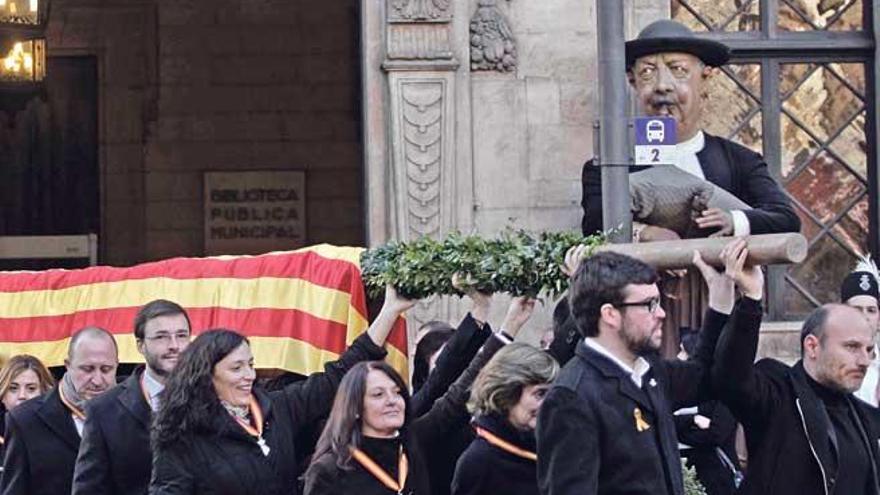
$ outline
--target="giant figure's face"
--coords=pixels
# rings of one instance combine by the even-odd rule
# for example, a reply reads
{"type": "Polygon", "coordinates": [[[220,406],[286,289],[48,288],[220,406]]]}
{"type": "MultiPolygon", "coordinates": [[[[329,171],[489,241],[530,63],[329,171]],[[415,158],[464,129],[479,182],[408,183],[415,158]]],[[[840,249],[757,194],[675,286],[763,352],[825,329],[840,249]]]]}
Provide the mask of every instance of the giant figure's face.
{"type": "Polygon", "coordinates": [[[668,52],[649,55],[637,59],[628,74],[629,80],[636,94],[641,113],[647,116],[665,116],[674,118],[677,125],[678,142],[686,141],[695,135],[700,127],[704,86],[712,70],[695,56],[687,53],[668,52]]]}

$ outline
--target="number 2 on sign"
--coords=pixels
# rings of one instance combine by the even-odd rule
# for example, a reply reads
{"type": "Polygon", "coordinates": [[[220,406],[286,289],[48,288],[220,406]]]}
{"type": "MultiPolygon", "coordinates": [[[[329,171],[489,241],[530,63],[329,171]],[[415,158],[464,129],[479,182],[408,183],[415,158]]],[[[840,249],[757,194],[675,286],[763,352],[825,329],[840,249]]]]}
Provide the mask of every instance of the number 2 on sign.
{"type": "Polygon", "coordinates": [[[656,163],[660,162],[659,161],[659,149],[655,148],[651,148],[651,162],[656,163]]]}

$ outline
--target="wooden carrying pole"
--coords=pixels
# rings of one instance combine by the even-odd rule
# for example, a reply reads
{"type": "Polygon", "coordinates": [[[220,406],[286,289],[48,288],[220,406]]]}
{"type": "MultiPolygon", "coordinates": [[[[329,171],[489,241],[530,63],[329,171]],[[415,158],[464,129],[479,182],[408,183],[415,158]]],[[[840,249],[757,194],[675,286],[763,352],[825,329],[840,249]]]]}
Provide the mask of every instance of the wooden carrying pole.
{"type": "MultiPolygon", "coordinates": [[[[729,236],[718,238],[707,238],[624,244],[609,244],[598,247],[595,252],[610,251],[631,256],[641,260],[658,269],[677,269],[692,266],[693,251],[699,251],[704,260],[711,265],[718,266],[722,265],[719,255],[724,246],[733,240],[729,236]]],[[[805,237],[797,233],[755,235],[746,237],[749,251],[748,264],[763,265],[799,263],[806,258],[808,247],[805,237]]]]}

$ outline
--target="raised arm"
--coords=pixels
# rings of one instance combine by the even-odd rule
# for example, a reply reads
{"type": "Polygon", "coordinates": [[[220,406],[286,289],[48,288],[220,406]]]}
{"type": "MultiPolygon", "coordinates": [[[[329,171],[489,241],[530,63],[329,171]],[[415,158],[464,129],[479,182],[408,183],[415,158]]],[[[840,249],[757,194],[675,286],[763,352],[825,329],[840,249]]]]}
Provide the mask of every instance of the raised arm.
{"type": "Polygon", "coordinates": [[[524,297],[517,297],[511,301],[507,314],[499,332],[489,338],[484,346],[471,361],[468,367],[448,390],[444,396],[435,402],[429,412],[415,421],[413,427],[418,439],[424,446],[436,440],[442,440],[451,429],[466,424],[470,415],[467,410],[466,405],[470,395],[470,388],[479,372],[495,353],[515,337],[533,312],[535,300],[524,297]]]}
{"type": "Polygon", "coordinates": [[[294,427],[298,430],[329,414],[338,385],[347,371],[358,362],[384,359],[387,353],[382,346],[398,318],[404,311],[412,307],[416,302],[401,298],[390,285],[386,290],[384,305],[379,314],[366,332],[357,338],[338,360],[326,363],[322,372],[312,374],[305,380],[288,385],[281,391],[276,393],[283,393],[293,420],[294,427]]]}
{"type": "Polygon", "coordinates": [[[445,344],[434,369],[429,375],[423,386],[413,396],[410,403],[410,413],[413,418],[418,418],[429,411],[433,403],[447,391],[450,386],[468,365],[491,334],[492,330],[487,322],[491,304],[491,295],[481,293],[473,289],[464,292],[473,302],[472,310],[464,318],[451,338],[445,344]]]}
{"type": "Polygon", "coordinates": [[[746,271],[752,273],[754,282],[741,289],[744,296],[740,304],[751,305],[751,311],[737,312],[731,323],[721,334],[716,351],[711,373],[713,386],[718,396],[740,421],[746,424],[758,425],[771,414],[775,406],[775,398],[780,396],[779,384],[769,376],[758,372],[754,364],[757,352],[760,329],[761,313],[759,300],[762,296],[763,282],[759,267],[749,267],[746,271]]]}
{"type": "Polygon", "coordinates": [[[697,351],[693,360],[688,362],[668,361],[664,363],[669,373],[669,394],[674,408],[694,406],[715,396],[712,384],[712,368],[717,342],[732,312],[739,316],[733,320],[739,325],[760,325],[761,308],[760,303],[763,287],[763,275],[759,268],[745,268],[745,263],[748,253],[747,245],[744,239],[734,239],[723,248],[720,256],[724,263],[724,272],[719,272],[705,263],[698,253],[694,253],[694,264],[701,272],[709,287],[709,307],[706,313],[697,351]],[[746,295],[739,303],[735,305],[735,287],[739,287],[746,295]]]}

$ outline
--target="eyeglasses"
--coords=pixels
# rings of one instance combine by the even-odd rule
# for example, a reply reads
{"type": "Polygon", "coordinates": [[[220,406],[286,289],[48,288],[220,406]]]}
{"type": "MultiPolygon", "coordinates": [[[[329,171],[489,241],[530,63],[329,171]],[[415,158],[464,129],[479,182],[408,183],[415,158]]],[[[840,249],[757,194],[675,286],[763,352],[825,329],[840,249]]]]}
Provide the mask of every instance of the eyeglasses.
{"type": "Polygon", "coordinates": [[[642,306],[646,307],[651,314],[655,314],[660,307],[661,301],[659,297],[655,297],[644,301],[636,302],[627,302],[615,304],[616,307],[635,307],[642,306]]]}

